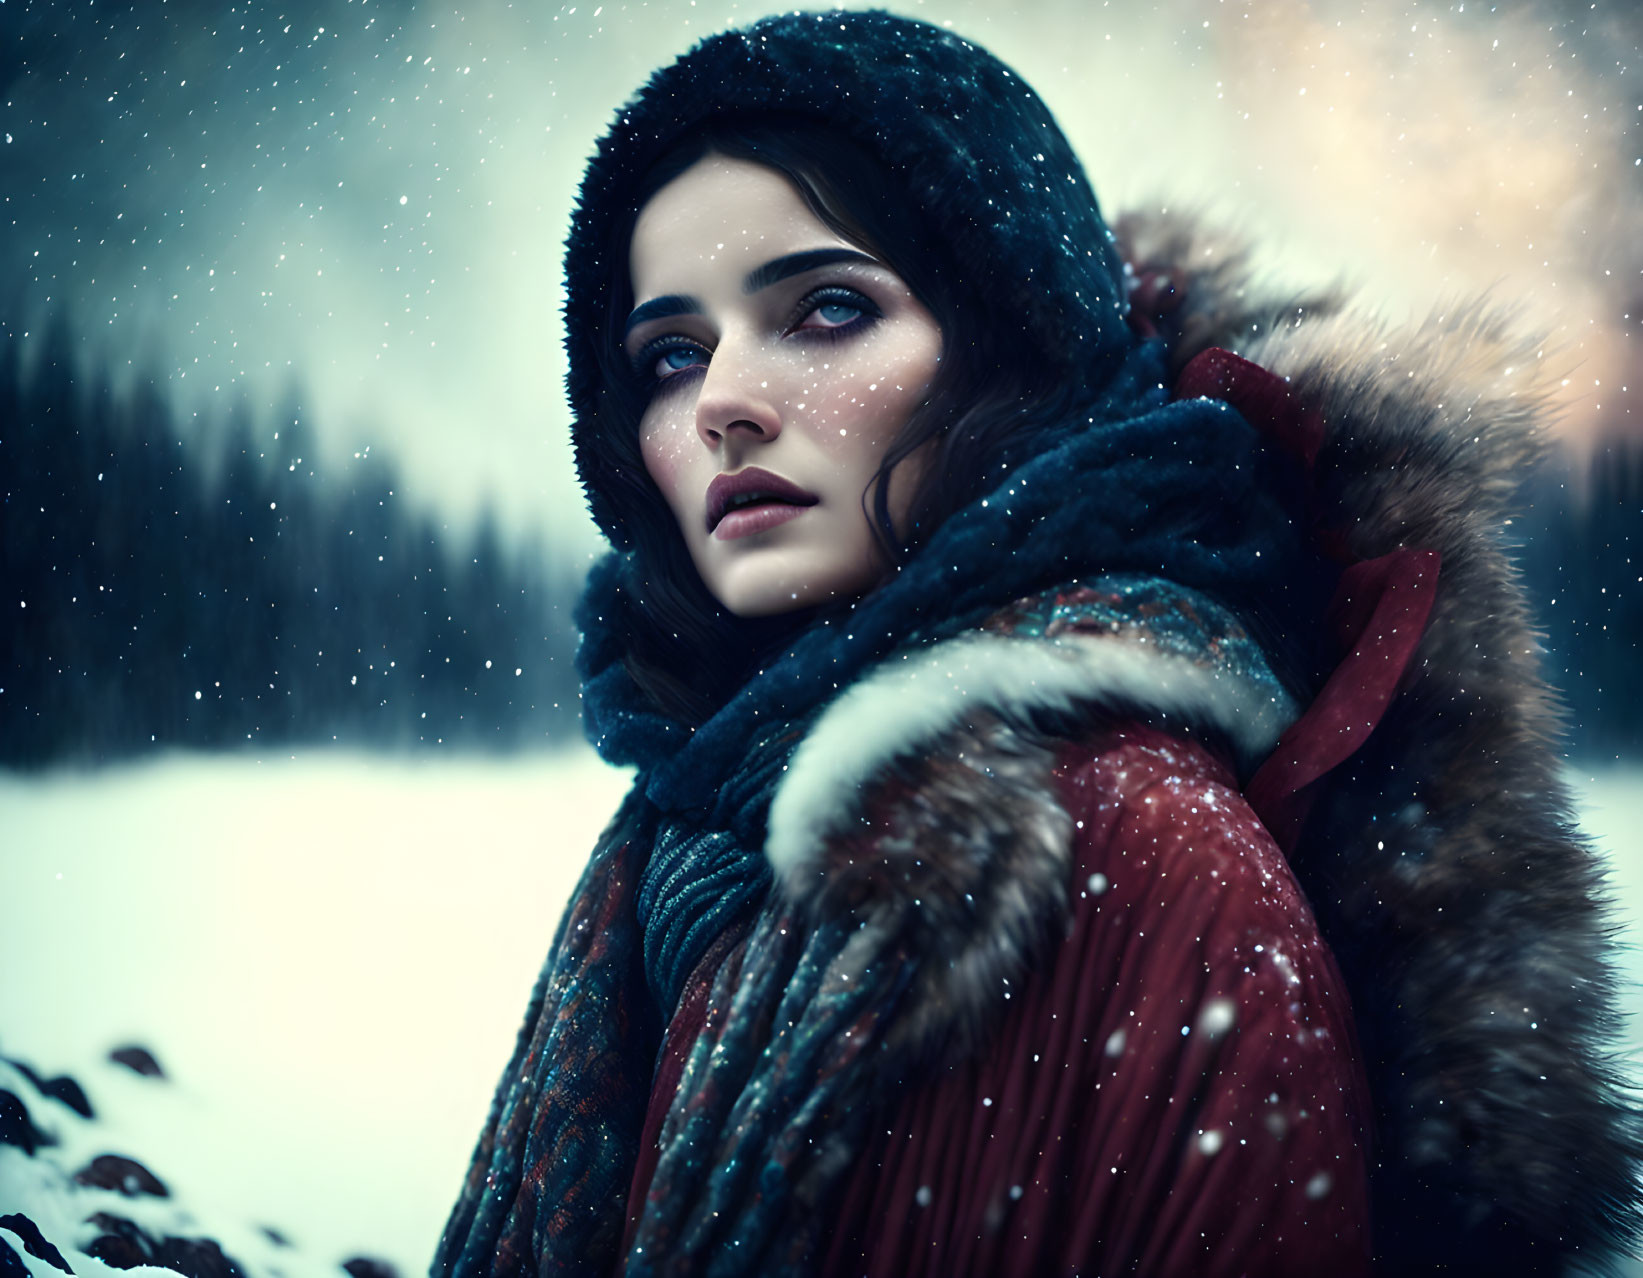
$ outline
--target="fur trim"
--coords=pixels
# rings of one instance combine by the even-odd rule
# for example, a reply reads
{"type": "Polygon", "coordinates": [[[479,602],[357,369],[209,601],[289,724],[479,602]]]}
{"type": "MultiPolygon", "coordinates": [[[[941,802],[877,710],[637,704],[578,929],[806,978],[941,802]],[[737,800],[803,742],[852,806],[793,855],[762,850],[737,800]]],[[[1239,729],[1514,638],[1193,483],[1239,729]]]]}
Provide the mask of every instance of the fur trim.
{"type": "MultiPolygon", "coordinates": [[[[1326,430],[1314,473],[1318,522],[1360,560],[1403,547],[1438,549],[1444,562],[1433,612],[1402,692],[1369,742],[1327,781],[1294,858],[1352,990],[1378,1109],[1377,1251],[1398,1272],[1558,1273],[1567,1259],[1621,1246],[1636,1236],[1643,1126],[1621,1083],[1611,958],[1615,926],[1598,859],[1575,829],[1555,750],[1561,727],[1555,697],[1541,674],[1542,652],[1503,532],[1522,478],[1540,458],[1554,381],[1540,338],[1515,327],[1512,311],[1482,297],[1400,331],[1340,310],[1335,296],[1321,306],[1263,301],[1237,271],[1187,281],[1173,365],[1197,354],[1184,340],[1221,345],[1286,379],[1303,405],[1321,410],[1326,430]]],[[[1189,261],[1216,260],[1221,237],[1177,219],[1166,228],[1124,226],[1189,261]]]]}
{"type": "Polygon", "coordinates": [[[986,711],[1022,719],[1042,710],[1068,715],[1091,703],[1218,729],[1232,744],[1242,766],[1251,767],[1269,752],[1295,715],[1295,708],[1225,671],[1207,667],[1134,639],[1075,633],[1052,639],[1033,639],[972,632],[886,663],[850,687],[826,711],[798,748],[770,808],[766,856],[791,897],[802,900],[813,888],[817,843],[846,831],[859,814],[862,788],[895,760],[929,749],[937,739],[986,711]]]}
{"type": "MultiPolygon", "coordinates": [[[[1115,228],[1149,293],[1173,372],[1214,344],[1280,375],[1326,425],[1313,473],[1319,529],[1360,560],[1405,547],[1439,550],[1443,566],[1431,620],[1399,695],[1368,742],[1323,782],[1295,853],[1296,869],[1349,984],[1376,1105],[1376,1254],[1387,1273],[1555,1274],[1575,1259],[1602,1266],[1638,1236],[1643,1123],[1622,1075],[1612,956],[1617,929],[1599,861],[1576,830],[1558,768],[1559,711],[1503,531],[1519,481],[1541,454],[1551,373],[1538,339],[1517,330],[1510,311],[1484,297],[1399,332],[1347,309],[1340,289],[1281,298],[1254,285],[1246,243],[1177,215],[1121,218],[1115,228]]],[[[1070,652],[1041,639],[972,635],[882,667],[838,699],[804,742],[771,809],[769,852],[785,890],[816,908],[853,908],[895,927],[929,959],[906,1005],[902,1045],[914,1055],[963,1049],[1003,1012],[999,993],[1043,955],[1064,922],[1069,832],[1054,800],[1047,759],[1072,722],[1039,736],[1030,713],[1136,702],[1160,714],[1205,716],[1257,755],[1288,720],[1144,651],[1086,634],[1070,652]]]]}
{"type": "Polygon", "coordinates": [[[1065,929],[1072,827],[1051,777],[1057,741],[1114,714],[1208,731],[1228,743],[1243,766],[1251,767],[1272,748],[1297,711],[1287,697],[1237,671],[1224,655],[1220,666],[1165,650],[1140,614],[1118,631],[1070,628],[1047,636],[974,631],[888,661],[845,691],[824,713],[797,749],[770,808],[766,853],[784,893],[816,919],[856,913],[875,935],[892,935],[921,958],[917,974],[889,1036],[887,1069],[962,1058],[980,1045],[1007,1005],[1003,996],[1041,962],[1065,929]]]}
{"type": "Polygon", "coordinates": [[[1227,349],[1261,363],[1246,351],[1253,339],[1293,326],[1298,320],[1316,320],[1340,314],[1348,306],[1350,291],[1342,282],[1322,289],[1280,294],[1256,286],[1254,237],[1213,223],[1200,213],[1136,212],[1122,214],[1111,225],[1136,283],[1131,304],[1145,313],[1169,345],[1168,371],[1172,381],[1193,356],[1212,346],[1227,349]]]}
{"type": "Polygon", "coordinates": [[[950,728],[922,751],[889,763],[862,792],[862,809],[874,817],[825,841],[820,860],[810,861],[816,888],[801,901],[818,917],[853,911],[877,934],[888,935],[920,957],[914,980],[887,1035],[885,1069],[895,1074],[961,1059],[981,1046],[1007,1007],[1005,995],[1042,961],[1066,930],[1072,821],[1059,801],[1051,778],[1055,751],[1033,731],[987,714],[950,728]]]}

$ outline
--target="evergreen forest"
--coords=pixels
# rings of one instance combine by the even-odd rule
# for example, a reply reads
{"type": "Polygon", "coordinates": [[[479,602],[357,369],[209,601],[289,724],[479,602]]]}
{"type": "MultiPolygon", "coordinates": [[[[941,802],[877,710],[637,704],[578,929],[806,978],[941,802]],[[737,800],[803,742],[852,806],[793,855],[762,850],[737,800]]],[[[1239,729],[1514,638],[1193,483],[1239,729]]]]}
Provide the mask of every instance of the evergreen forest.
{"type": "MultiPolygon", "coordinates": [[[[44,335],[45,353],[25,377],[14,342],[0,344],[0,657],[0,767],[101,763],[159,750],[340,746],[396,750],[542,748],[578,735],[572,608],[585,564],[503,535],[493,521],[455,532],[403,496],[391,458],[369,451],[346,463],[324,465],[298,390],[269,421],[242,409],[184,441],[167,397],[152,380],[117,398],[107,377],[77,372],[70,337],[62,328],[44,335]]],[[[1526,482],[1520,512],[1501,533],[1516,555],[1547,643],[1547,671],[1565,699],[1570,754],[1593,759],[1643,753],[1643,446],[1636,440],[1603,445],[1586,464],[1558,458],[1526,482]]]]}
{"type": "Polygon", "coordinates": [[[578,733],[572,604],[581,566],[556,567],[545,554],[515,550],[491,521],[457,534],[403,498],[391,459],[370,451],[343,466],[324,466],[298,395],[255,430],[248,410],[218,425],[215,447],[180,438],[170,402],[149,382],[116,400],[107,378],[76,374],[71,342],[62,329],[43,335],[47,351],[25,379],[14,341],[0,344],[0,579],[0,766],[104,762],[160,749],[340,745],[362,748],[517,748],[555,744],[578,733]]]}

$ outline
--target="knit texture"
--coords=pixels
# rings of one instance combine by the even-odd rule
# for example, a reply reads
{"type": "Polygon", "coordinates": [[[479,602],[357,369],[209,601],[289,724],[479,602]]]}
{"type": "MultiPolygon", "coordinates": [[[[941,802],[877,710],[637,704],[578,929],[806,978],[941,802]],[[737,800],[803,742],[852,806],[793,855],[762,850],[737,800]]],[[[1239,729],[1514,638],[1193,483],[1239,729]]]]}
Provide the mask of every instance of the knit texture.
{"type": "Polygon", "coordinates": [[[1213,612],[1223,604],[1267,642],[1304,649],[1320,577],[1296,530],[1295,476],[1229,404],[1205,398],[1169,402],[1162,341],[1144,340],[1127,324],[1123,264],[1080,165],[1043,102],[1001,62],[946,30],[880,12],[786,15],[710,39],[655,76],[620,113],[587,170],[567,247],[567,344],[577,461],[592,512],[616,549],[593,567],[577,611],[585,731],[605,760],[639,769],[633,789],[570,908],[435,1260],[434,1274],[606,1273],[619,1258],[630,1175],[663,1026],[714,938],[744,936],[737,959],[720,970],[710,1020],[694,1047],[664,1124],[660,1161],[625,1260],[629,1273],[804,1274],[881,1082],[887,1033],[917,965],[900,932],[836,920],[813,926],[773,888],[763,851],[770,801],[793,750],[831,700],[878,663],[977,626],[1015,601],[1106,572],[1152,575],[1170,606],[1213,612]],[[825,122],[846,131],[881,158],[984,307],[1033,333],[1041,377],[1066,390],[1073,408],[987,494],[945,521],[887,583],[805,631],[698,725],[669,718],[635,683],[622,659],[646,623],[639,586],[646,578],[611,492],[620,482],[600,448],[604,395],[596,356],[617,270],[608,235],[646,169],[689,129],[712,117],[749,112],[825,122]]]}
{"type": "Polygon", "coordinates": [[[1171,573],[1148,596],[1213,615],[1216,599],[1289,598],[1309,573],[1254,429],[1222,402],[1198,399],[1164,404],[1162,392],[1140,396],[1138,415],[1094,429],[1082,419],[988,495],[949,520],[897,576],[836,622],[807,631],[696,731],[657,712],[620,663],[631,555],[612,554],[595,566],[578,613],[587,639],[580,654],[587,731],[608,760],[640,766],[621,827],[625,848],[598,854],[611,865],[574,900],[570,924],[500,1091],[499,1139],[484,1142],[435,1264],[435,1273],[499,1273],[528,1254],[540,1272],[593,1273],[613,1262],[621,1228],[623,1175],[631,1171],[661,1025],[711,938],[750,928],[743,964],[722,974],[712,1031],[699,1040],[669,1114],[662,1158],[628,1264],[632,1272],[803,1273],[814,1258],[814,1229],[853,1158],[881,1064],[873,1055],[914,972],[898,936],[827,927],[807,933],[796,912],[772,890],[762,849],[771,795],[788,758],[820,710],[874,664],[981,624],[1000,610],[1031,617],[1021,598],[1108,569],[1171,573]]]}
{"type": "Polygon", "coordinates": [[[892,580],[863,599],[846,616],[811,628],[698,728],[667,718],[636,685],[619,658],[635,565],[631,553],[612,553],[593,570],[577,616],[586,638],[579,656],[585,729],[601,755],[614,764],[638,766],[645,798],[673,822],[660,860],[645,872],[646,960],[652,983],[666,1008],[709,939],[768,879],[761,850],[770,788],[807,723],[849,681],[896,649],[915,647],[966,628],[1011,601],[1098,571],[1152,572],[1233,604],[1295,605],[1294,617],[1304,617],[1313,570],[1294,534],[1291,516],[1274,497],[1273,465],[1250,426],[1223,402],[1198,399],[1163,405],[1163,389],[1138,398],[1147,411],[1122,422],[1074,423],[1056,446],[1018,469],[991,493],[949,519],[892,580]],[[665,923],[654,912],[662,900],[670,911],[665,923]],[[737,775],[751,765],[763,780],[737,775]]]}
{"type": "Polygon", "coordinates": [[[635,478],[618,473],[601,443],[609,424],[598,357],[615,282],[625,273],[627,245],[610,243],[610,226],[636,202],[633,193],[645,173],[681,136],[709,120],[744,117],[767,121],[789,118],[823,123],[850,136],[882,160],[978,312],[1024,325],[1040,381],[1076,388],[1097,418],[1130,411],[1135,379],[1120,377],[1132,348],[1122,258],[1080,162],[1047,107],[1029,85],[998,59],[947,30],[878,10],[780,15],[706,39],[669,67],[663,67],[617,114],[583,177],[565,253],[567,389],[576,425],[571,439],[591,515],[617,548],[627,548],[632,536],[610,494],[635,478]]]}
{"type": "MultiPolygon", "coordinates": [[[[802,1275],[811,1272],[827,1241],[827,1223],[879,1105],[906,1081],[914,1058],[892,1051],[900,1005],[919,974],[919,919],[842,912],[816,921],[802,904],[763,888],[713,934],[740,938],[714,975],[708,1019],[694,1042],[662,1127],[659,1159],[644,1203],[626,1203],[662,1030],[638,905],[650,862],[671,837],[710,845],[718,859],[693,881],[689,856],[673,858],[668,877],[682,896],[652,900],[651,915],[679,913],[734,861],[735,835],[656,812],[641,777],[603,838],[568,910],[436,1259],[434,1274],[605,1274],[620,1260],[628,1274],[802,1275]],[[628,1214],[638,1215],[625,1256],[619,1247],[628,1214]]],[[[978,621],[978,627],[1025,644],[1053,643],[1046,617],[1063,629],[1091,631],[1114,625],[1185,656],[1191,634],[1229,675],[1275,697],[1283,695],[1271,671],[1230,613],[1205,596],[1158,578],[1113,575],[1011,602],[978,621]]],[[[770,727],[727,785],[745,815],[765,798],[775,740],[792,729],[770,727]]],[[[750,874],[769,875],[761,856],[749,856],[750,874]]]]}

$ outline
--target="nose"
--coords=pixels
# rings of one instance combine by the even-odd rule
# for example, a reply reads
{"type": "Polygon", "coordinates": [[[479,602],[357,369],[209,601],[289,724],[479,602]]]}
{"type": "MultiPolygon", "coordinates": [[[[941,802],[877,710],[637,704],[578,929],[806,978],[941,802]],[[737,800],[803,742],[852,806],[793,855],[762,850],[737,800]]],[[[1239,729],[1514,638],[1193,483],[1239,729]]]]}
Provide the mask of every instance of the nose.
{"type": "Polygon", "coordinates": [[[701,383],[695,406],[697,434],[711,450],[738,440],[749,442],[773,440],[782,430],[782,419],[774,398],[769,393],[768,371],[741,340],[721,340],[711,358],[701,383]]]}

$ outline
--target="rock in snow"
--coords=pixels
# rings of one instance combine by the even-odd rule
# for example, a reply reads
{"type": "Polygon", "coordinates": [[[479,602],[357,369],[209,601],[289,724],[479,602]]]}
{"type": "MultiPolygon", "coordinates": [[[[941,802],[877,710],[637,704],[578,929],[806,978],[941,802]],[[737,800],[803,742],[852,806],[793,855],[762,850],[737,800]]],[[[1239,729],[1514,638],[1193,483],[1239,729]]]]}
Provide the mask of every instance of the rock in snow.
{"type": "Polygon", "coordinates": [[[145,1047],[138,1045],[127,1045],[109,1052],[109,1060],[125,1066],[141,1076],[163,1078],[164,1072],[152,1053],[145,1047]]]}
{"type": "MultiPolygon", "coordinates": [[[[397,1278],[397,1270],[385,1261],[358,1255],[336,1266],[306,1257],[276,1227],[217,1220],[207,1233],[198,1207],[183,1203],[154,1171],[118,1147],[117,1129],[104,1122],[82,1083],[66,1074],[48,1078],[25,1060],[0,1056],[0,1211],[0,1278],[43,1278],[53,1271],[85,1276],[149,1265],[195,1278],[291,1278],[298,1273],[358,1278],[397,1278]]],[[[110,1053],[106,1067],[162,1087],[166,1078],[149,1050],[133,1044],[110,1053]]]]}

